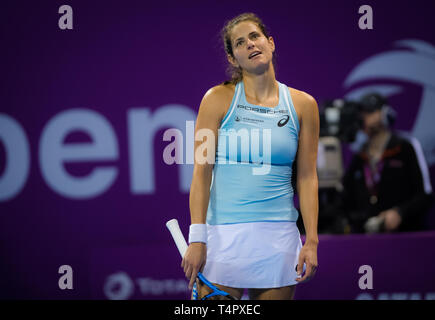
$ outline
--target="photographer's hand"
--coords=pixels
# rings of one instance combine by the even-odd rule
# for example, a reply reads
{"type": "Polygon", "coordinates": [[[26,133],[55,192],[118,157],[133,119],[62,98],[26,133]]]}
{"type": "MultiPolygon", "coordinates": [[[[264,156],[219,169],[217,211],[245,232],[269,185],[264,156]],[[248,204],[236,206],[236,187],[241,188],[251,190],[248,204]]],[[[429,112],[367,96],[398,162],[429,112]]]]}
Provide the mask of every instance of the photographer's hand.
{"type": "Polygon", "coordinates": [[[378,215],[384,219],[384,226],[386,231],[390,232],[396,230],[400,225],[402,221],[402,219],[397,209],[398,208],[393,208],[386,210],[382,212],[378,215]]]}

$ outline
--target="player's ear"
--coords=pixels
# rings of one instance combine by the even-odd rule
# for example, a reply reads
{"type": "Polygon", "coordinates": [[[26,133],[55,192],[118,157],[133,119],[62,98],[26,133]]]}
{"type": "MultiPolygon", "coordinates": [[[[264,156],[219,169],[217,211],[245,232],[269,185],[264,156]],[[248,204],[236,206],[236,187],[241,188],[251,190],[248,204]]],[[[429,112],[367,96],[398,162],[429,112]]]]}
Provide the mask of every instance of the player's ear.
{"type": "Polygon", "coordinates": [[[227,58],[229,62],[233,67],[238,68],[239,66],[239,65],[236,59],[231,55],[227,54],[227,58]]]}
{"type": "Polygon", "coordinates": [[[275,50],[275,45],[274,40],[272,36],[269,36],[268,40],[271,47],[273,53],[275,50]]]}

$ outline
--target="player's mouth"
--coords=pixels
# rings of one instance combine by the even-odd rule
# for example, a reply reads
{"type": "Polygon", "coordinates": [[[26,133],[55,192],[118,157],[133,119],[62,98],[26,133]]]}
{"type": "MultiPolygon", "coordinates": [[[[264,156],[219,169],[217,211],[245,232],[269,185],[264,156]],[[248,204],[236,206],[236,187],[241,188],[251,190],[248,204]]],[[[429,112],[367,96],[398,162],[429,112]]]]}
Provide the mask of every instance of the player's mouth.
{"type": "Polygon", "coordinates": [[[261,52],[259,51],[254,51],[254,52],[250,54],[248,58],[251,59],[261,54],[261,52]]]}

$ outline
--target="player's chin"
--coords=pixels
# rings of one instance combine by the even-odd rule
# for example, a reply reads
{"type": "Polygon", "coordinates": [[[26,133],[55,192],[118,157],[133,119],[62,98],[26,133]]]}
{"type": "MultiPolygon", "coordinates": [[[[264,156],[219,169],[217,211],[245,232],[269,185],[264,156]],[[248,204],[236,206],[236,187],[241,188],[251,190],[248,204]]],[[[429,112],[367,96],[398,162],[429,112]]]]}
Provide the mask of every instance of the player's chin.
{"type": "Polygon", "coordinates": [[[267,71],[270,65],[270,63],[269,62],[261,61],[252,61],[252,62],[250,65],[247,69],[250,73],[255,74],[262,74],[267,71]]]}

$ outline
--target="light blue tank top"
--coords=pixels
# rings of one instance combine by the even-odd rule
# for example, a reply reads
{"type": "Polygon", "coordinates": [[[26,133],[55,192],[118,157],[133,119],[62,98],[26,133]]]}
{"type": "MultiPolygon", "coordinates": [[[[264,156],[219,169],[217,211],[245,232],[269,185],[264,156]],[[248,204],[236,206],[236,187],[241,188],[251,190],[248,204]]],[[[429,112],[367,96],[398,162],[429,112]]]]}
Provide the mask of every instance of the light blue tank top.
{"type": "Polygon", "coordinates": [[[293,199],[293,189],[291,184],[292,166],[298,147],[299,125],[298,118],[287,86],[279,82],[279,104],[274,107],[263,107],[247,103],[243,80],[236,85],[234,95],[230,106],[225,116],[222,120],[218,135],[218,141],[216,153],[216,161],[214,165],[207,215],[207,223],[212,225],[264,221],[297,221],[298,213],[294,206],[293,199]]]}

